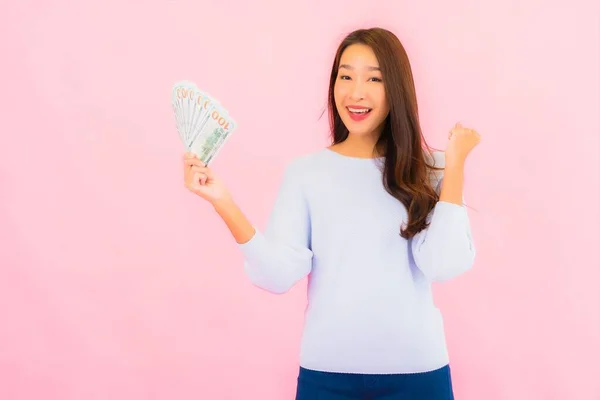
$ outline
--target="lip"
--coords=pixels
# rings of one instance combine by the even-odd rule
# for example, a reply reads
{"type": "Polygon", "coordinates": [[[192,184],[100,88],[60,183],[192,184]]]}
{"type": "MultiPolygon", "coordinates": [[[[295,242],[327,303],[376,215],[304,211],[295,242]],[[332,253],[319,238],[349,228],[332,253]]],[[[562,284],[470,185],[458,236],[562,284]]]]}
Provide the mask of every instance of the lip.
{"type": "Polygon", "coordinates": [[[370,112],[369,112],[362,114],[356,114],[350,111],[349,109],[359,109],[361,110],[366,109],[373,110],[369,107],[361,106],[346,106],[349,117],[356,122],[360,122],[366,119],[370,116],[370,112]]]}

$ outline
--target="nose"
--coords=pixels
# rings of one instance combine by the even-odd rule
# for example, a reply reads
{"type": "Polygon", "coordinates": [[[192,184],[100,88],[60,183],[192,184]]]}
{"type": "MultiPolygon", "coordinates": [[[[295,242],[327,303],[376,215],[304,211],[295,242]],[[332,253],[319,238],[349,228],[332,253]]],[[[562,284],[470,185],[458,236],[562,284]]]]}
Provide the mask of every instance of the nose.
{"type": "Polygon", "coordinates": [[[350,92],[350,97],[353,101],[357,101],[365,98],[365,85],[357,80],[354,80],[356,81],[352,82],[352,86],[350,92]]]}

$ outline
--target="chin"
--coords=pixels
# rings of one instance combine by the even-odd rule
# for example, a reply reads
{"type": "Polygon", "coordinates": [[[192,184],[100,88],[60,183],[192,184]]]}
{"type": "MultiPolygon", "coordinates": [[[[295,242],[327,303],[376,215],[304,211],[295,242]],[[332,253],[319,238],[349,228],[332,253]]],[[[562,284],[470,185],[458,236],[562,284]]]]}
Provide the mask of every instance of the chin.
{"type": "Polygon", "coordinates": [[[362,126],[358,127],[350,125],[346,125],[349,131],[349,135],[355,137],[367,137],[372,136],[373,131],[374,133],[374,128],[370,127],[364,127],[362,126]]]}
{"type": "Polygon", "coordinates": [[[380,131],[385,118],[382,119],[378,113],[374,113],[370,115],[362,121],[357,121],[346,113],[339,116],[348,130],[350,135],[357,137],[363,137],[372,136],[375,131],[380,131]]]}
{"type": "Polygon", "coordinates": [[[367,123],[363,122],[364,123],[357,122],[343,118],[342,121],[349,132],[349,135],[356,137],[363,137],[372,136],[373,132],[377,130],[377,125],[371,123],[367,123]]]}

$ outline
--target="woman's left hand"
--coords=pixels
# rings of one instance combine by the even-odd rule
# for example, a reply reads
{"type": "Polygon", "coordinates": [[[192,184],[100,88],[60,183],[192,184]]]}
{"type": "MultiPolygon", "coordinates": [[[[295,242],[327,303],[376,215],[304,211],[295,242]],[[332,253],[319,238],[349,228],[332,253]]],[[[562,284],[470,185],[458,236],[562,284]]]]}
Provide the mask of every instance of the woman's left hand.
{"type": "Polygon", "coordinates": [[[459,122],[449,131],[449,141],[445,153],[446,166],[450,165],[463,164],[471,150],[480,142],[480,134],[473,129],[463,127],[459,122]]]}

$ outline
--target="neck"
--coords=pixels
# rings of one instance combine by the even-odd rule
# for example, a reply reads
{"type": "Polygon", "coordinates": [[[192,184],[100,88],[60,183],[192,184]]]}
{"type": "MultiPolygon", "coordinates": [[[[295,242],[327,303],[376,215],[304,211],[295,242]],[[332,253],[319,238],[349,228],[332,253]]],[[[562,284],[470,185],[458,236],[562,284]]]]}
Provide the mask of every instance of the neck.
{"type": "Polygon", "coordinates": [[[374,150],[378,139],[373,135],[353,135],[351,132],[344,141],[335,145],[331,146],[331,148],[345,155],[362,158],[371,158],[381,156],[374,150]]]}

